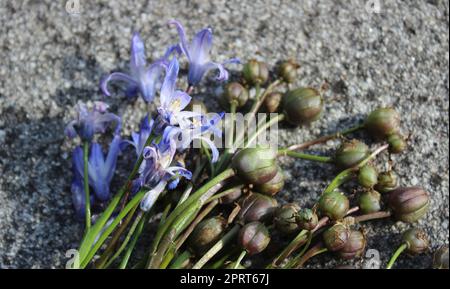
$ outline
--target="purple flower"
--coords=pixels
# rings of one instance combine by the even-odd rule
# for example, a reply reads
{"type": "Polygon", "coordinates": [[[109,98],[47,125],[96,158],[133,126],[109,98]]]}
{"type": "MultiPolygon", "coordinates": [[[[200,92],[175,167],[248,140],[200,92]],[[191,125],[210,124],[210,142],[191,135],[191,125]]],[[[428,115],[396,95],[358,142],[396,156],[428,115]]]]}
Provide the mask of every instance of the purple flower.
{"type": "Polygon", "coordinates": [[[89,111],[84,103],[79,102],[77,107],[78,113],[77,119],[70,122],[66,127],[65,132],[68,137],[73,138],[77,135],[84,141],[91,141],[95,133],[104,133],[109,124],[116,121],[116,131],[120,130],[121,124],[121,119],[116,115],[112,113],[107,112],[108,105],[103,102],[95,102],[94,106],[92,111],[89,111]]]}
{"type": "Polygon", "coordinates": [[[185,31],[182,25],[177,20],[169,21],[169,25],[175,25],[177,29],[180,39],[180,46],[182,51],[188,59],[189,63],[188,82],[190,86],[194,86],[198,84],[206,73],[213,69],[219,69],[219,75],[215,78],[220,81],[228,80],[228,73],[223,65],[229,63],[239,63],[239,60],[234,58],[227,61],[222,64],[210,61],[210,54],[212,46],[212,31],[210,28],[206,28],[198,32],[190,44],[187,43],[185,31]]]}
{"type": "Polygon", "coordinates": [[[219,153],[217,148],[214,142],[210,139],[210,135],[212,132],[215,136],[220,138],[222,136],[222,132],[218,125],[225,113],[215,114],[209,118],[204,115],[197,116],[193,118],[191,127],[180,130],[181,135],[177,137],[177,140],[180,140],[177,146],[178,149],[186,149],[196,140],[200,141],[207,145],[211,149],[212,155],[211,161],[214,162],[218,161],[219,153]]]}
{"type": "Polygon", "coordinates": [[[167,65],[167,58],[175,51],[179,51],[178,45],[169,47],[164,56],[152,64],[148,66],[146,59],[144,44],[138,33],[136,32],[132,35],[131,48],[130,74],[128,74],[117,72],[112,73],[102,79],[100,85],[101,89],[105,95],[110,96],[110,92],[108,90],[108,83],[111,81],[121,81],[127,83],[126,94],[129,97],[136,96],[139,91],[146,102],[150,102],[153,100],[157,86],[167,65]]]}
{"type": "Polygon", "coordinates": [[[157,132],[161,133],[167,125],[175,126],[176,125],[183,126],[189,117],[193,117],[194,113],[190,111],[181,111],[191,102],[191,97],[187,93],[180,90],[176,90],[176,82],[179,69],[179,64],[175,56],[170,63],[163,83],[161,88],[160,97],[160,107],[158,107],[158,115],[155,126],[157,132]]]}
{"type": "Polygon", "coordinates": [[[153,188],[146,193],[141,202],[141,209],[144,211],[148,211],[154,204],[167,185],[170,189],[174,189],[178,183],[180,178],[184,177],[188,179],[192,178],[192,173],[179,164],[173,165],[176,149],[175,138],[179,130],[178,128],[168,126],[164,131],[162,138],[160,142],[144,148],[143,152],[144,160],[139,170],[140,175],[139,180],[141,187],[146,186],[153,188]]]}
{"type": "MultiPolygon", "coordinates": [[[[148,113],[141,121],[140,130],[138,133],[134,132],[131,134],[132,140],[126,140],[122,143],[125,144],[130,144],[135,147],[136,153],[138,157],[142,154],[143,149],[147,140],[150,136],[151,135],[154,123],[153,119],[149,119],[148,113]]],[[[122,144],[121,149],[124,149],[124,146],[122,144]]]]}
{"type": "MultiPolygon", "coordinates": [[[[85,216],[85,207],[86,203],[85,201],[86,199],[82,177],[77,173],[73,173],[75,174],[73,178],[71,186],[72,200],[72,201],[75,211],[76,218],[82,220],[85,216]]],[[[90,205],[92,206],[94,204],[95,200],[94,196],[91,196],[90,201],[90,205]]]]}
{"type": "MultiPolygon", "coordinates": [[[[117,159],[120,152],[120,147],[121,139],[119,135],[115,135],[109,147],[109,151],[105,159],[101,146],[97,143],[93,143],[90,148],[90,153],[88,161],[88,173],[90,186],[94,189],[95,197],[101,201],[105,201],[109,199],[110,195],[110,184],[115,171],[117,159]]],[[[83,152],[82,148],[78,146],[73,153],[73,159],[75,170],[79,176],[84,176],[84,169],[83,152]]]]}

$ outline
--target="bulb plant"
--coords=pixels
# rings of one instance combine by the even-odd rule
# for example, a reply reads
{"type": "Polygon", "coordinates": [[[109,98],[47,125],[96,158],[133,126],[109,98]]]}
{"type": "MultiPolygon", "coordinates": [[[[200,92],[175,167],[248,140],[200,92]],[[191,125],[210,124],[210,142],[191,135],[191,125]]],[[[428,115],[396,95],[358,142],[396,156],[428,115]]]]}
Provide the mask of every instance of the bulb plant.
{"type": "MultiPolygon", "coordinates": [[[[66,133],[69,138],[78,138],[81,145],[75,147],[72,156],[73,170],[71,188],[75,216],[86,225],[79,247],[79,262],[73,268],[214,268],[245,269],[243,262],[261,253],[268,262],[251,266],[271,268],[302,268],[311,257],[328,252],[341,259],[360,258],[364,253],[368,237],[356,227],[358,223],[389,218],[407,223],[413,223],[424,217],[430,206],[429,193],[418,187],[399,187],[398,177],[392,169],[380,173],[377,167],[383,165],[380,155],[384,153],[397,154],[405,152],[408,145],[400,130],[400,114],[393,108],[378,108],[369,113],[364,122],[337,132],[283,148],[274,148],[266,144],[255,143],[272,125],[284,122],[287,129],[297,126],[303,129],[319,119],[326,111],[326,99],[322,91],[311,87],[296,87],[300,65],[293,59],[280,61],[274,68],[264,61],[253,59],[243,62],[235,58],[219,63],[213,61],[212,46],[213,31],[210,27],[198,31],[189,43],[184,27],[174,19],[167,24],[178,33],[180,39],[168,47],[163,55],[152,63],[147,62],[144,42],[138,32],[131,36],[131,58],[128,72],[114,72],[101,78],[100,87],[103,95],[124,94],[131,99],[139,96],[149,104],[158,98],[156,109],[147,111],[139,126],[129,139],[121,134],[122,118],[110,111],[106,102],[78,103],[76,118],[67,125],[66,133]],[[285,173],[281,159],[285,158],[336,165],[336,176],[328,183],[310,207],[301,207],[297,202],[285,203],[277,196],[290,191],[288,183],[293,181],[285,173]],[[224,110],[229,112],[231,126],[226,124],[225,112],[209,113],[205,104],[194,97],[206,76],[212,76],[224,89],[218,100],[224,110]],[[113,186],[119,157],[131,160],[133,167],[119,189],[113,186]],[[325,155],[308,154],[300,151],[333,139],[341,139],[341,145],[325,155]],[[153,219],[158,219],[143,255],[135,247],[153,219]],[[348,140],[345,136],[362,129],[381,143],[370,147],[361,139],[348,140]],[[254,130],[250,130],[250,123],[260,113],[279,114],[254,130]],[[238,111],[247,113],[248,121],[241,130],[234,127],[238,111]],[[188,64],[184,89],[178,87],[183,81],[180,71],[180,61],[184,57],[188,64]],[[240,63],[243,69],[229,83],[229,65],[240,63]],[[99,140],[103,135],[112,135],[107,152],[99,140]],[[224,137],[226,147],[222,149],[212,140],[224,137]],[[280,238],[285,245],[269,249],[280,238]],[[140,261],[132,265],[132,255],[140,261]],[[354,185],[353,192],[347,188],[354,185]]],[[[400,252],[423,253],[429,245],[422,230],[414,229],[405,233],[403,244],[389,263],[390,268],[400,252]]],[[[435,252],[435,268],[448,268],[448,248],[435,252]]]]}

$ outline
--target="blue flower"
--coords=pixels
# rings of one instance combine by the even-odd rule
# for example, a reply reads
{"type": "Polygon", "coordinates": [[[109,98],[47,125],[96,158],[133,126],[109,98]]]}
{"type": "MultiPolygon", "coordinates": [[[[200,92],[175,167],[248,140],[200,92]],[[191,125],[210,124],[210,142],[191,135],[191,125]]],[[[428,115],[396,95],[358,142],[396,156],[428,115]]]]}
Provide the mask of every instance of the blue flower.
{"type": "Polygon", "coordinates": [[[174,52],[179,50],[179,46],[176,45],[169,47],[164,56],[160,59],[148,66],[146,59],[144,44],[138,33],[136,32],[132,35],[131,48],[130,74],[128,74],[117,72],[112,73],[101,80],[100,87],[105,95],[110,96],[110,92],[108,90],[108,83],[111,81],[121,81],[127,83],[126,94],[129,97],[136,96],[139,91],[145,101],[150,102],[153,100],[157,86],[167,65],[167,58],[174,52]]]}
{"type": "Polygon", "coordinates": [[[138,133],[134,132],[131,134],[132,140],[125,140],[122,145],[121,148],[123,150],[126,144],[130,144],[135,148],[137,156],[139,157],[141,155],[147,140],[150,136],[151,135],[154,123],[153,119],[149,119],[148,113],[141,121],[140,130],[138,133]]]}
{"type": "Polygon", "coordinates": [[[94,106],[92,111],[89,111],[84,103],[79,102],[77,107],[78,113],[77,119],[70,122],[66,127],[65,132],[68,137],[73,138],[77,135],[84,141],[91,141],[95,133],[104,133],[106,129],[110,123],[115,122],[116,124],[116,131],[120,130],[121,124],[121,119],[116,115],[112,113],[107,112],[108,104],[101,102],[95,102],[94,106]]]}
{"type": "Polygon", "coordinates": [[[176,126],[174,125],[182,126],[186,123],[188,118],[193,116],[195,114],[190,111],[182,111],[191,101],[191,97],[187,93],[180,90],[176,90],[176,82],[179,70],[179,65],[178,60],[174,57],[170,63],[163,83],[161,88],[160,97],[160,105],[158,108],[158,116],[156,120],[155,130],[159,133],[163,132],[167,125],[176,126]]]}
{"type": "Polygon", "coordinates": [[[141,209],[144,211],[148,211],[154,204],[160,195],[168,185],[170,189],[174,189],[178,183],[180,178],[184,177],[188,179],[192,178],[192,173],[178,163],[173,166],[176,147],[175,138],[179,132],[179,128],[167,126],[165,129],[162,137],[159,143],[148,146],[144,148],[143,153],[144,160],[139,170],[139,182],[141,187],[146,186],[152,188],[144,196],[141,202],[141,209]]]}
{"type": "MultiPolygon", "coordinates": [[[[90,148],[90,153],[88,161],[88,173],[90,186],[94,189],[95,197],[101,201],[107,201],[110,197],[110,184],[115,171],[118,156],[120,152],[120,147],[121,139],[119,135],[115,135],[109,147],[109,151],[105,159],[101,146],[97,143],[93,143],[90,148]]],[[[82,148],[78,146],[73,153],[73,159],[75,168],[80,177],[84,175],[84,169],[83,152],[82,148]]]]}
{"type": "Polygon", "coordinates": [[[211,161],[214,162],[218,161],[219,153],[217,147],[214,142],[210,138],[210,134],[213,133],[217,137],[222,138],[222,132],[218,125],[224,115],[223,111],[222,113],[218,114],[214,114],[211,118],[203,115],[193,117],[191,126],[180,130],[180,135],[175,139],[179,140],[177,147],[179,149],[187,149],[195,140],[199,140],[205,144],[210,148],[212,153],[212,157],[211,161]]]}
{"type": "MultiPolygon", "coordinates": [[[[84,219],[85,215],[85,207],[86,203],[85,201],[86,199],[82,177],[77,173],[74,173],[74,175],[71,186],[72,200],[73,205],[77,219],[81,220],[84,219]]],[[[90,206],[94,205],[95,201],[95,197],[91,195],[90,200],[90,206]]]]}
{"type": "Polygon", "coordinates": [[[218,69],[219,73],[216,79],[220,81],[228,80],[228,73],[223,65],[229,63],[239,63],[239,60],[234,58],[227,61],[222,64],[210,61],[210,54],[212,46],[212,31],[210,28],[206,28],[198,32],[190,44],[187,43],[185,31],[182,25],[177,20],[169,21],[169,25],[175,25],[177,29],[180,39],[180,45],[181,51],[185,54],[188,59],[189,63],[188,82],[190,86],[194,86],[198,84],[206,73],[213,69],[218,69]]]}

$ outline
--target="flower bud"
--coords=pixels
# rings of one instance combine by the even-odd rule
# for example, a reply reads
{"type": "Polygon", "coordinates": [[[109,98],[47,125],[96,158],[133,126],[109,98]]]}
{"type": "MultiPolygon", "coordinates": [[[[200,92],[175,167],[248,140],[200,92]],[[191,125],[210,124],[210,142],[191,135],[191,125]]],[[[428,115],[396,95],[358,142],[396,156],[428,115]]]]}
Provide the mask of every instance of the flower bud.
{"type": "Polygon", "coordinates": [[[357,164],[368,156],[370,152],[368,146],[364,143],[355,139],[348,142],[344,142],[339,148],[336,152],[334,158],[335,164],[340,168],[345,169],[353,166],[357,164]]]}
{"type": "Polygon", "coordinates": [[[364,251],[366,244],[366,239],[363,233],[359,231],[355,230],[352,230],[347,241],[343,247],[344,248],[340,249],[338,253],[340,257],[347,260],[352,259],[356,257],[361,257],[364,251]]]}
{"type": "Polygon", "coordinates": [[[271,92],[273,93],[268,94],[264,102],[264,104],[265,108],[268,113],[274,113],[274,112],[278,111],[281,102],[282,96],[282,94],[278,92],[271,92]]]}
{"type": "Polygon", "coordinates": [[[366,188],[371,188],[377,184],[378,178],[378,173],[376,169],[376,168],[371,165],[365,165],[359,170],[358,177],[358,181],[360,185],[366,188]]]}
{"type": "Polygon", "coordinates": [[[391,170],[388,170],[390,171],[380,173],[378,176],[378,181],[376,187],[375,185],[376,190],[382,193],[386,193],[391,191],[398,187],[398,178],[395,172],[391,170]]]}
{"type": "Polygon", "coordinates": [[[369,190],[371,191],[366,191],[361,193],[358,200],[358,205],[360,209],[363,214],[367,214],[377,212],[381,210],[380,200],[381,196],[378,192],[374,190],[369,190]]]}
{"type": "Polygon", "coordinates": [[[338,220],[343,218],[346,214],[349,209],[349,201],[347,197],[342,193],[337,191],[326,193],[321,196],[319,200],[318,207],[321,213],[326,216],[333,220],[338,220]]]}
{"type": "Polygon", "coordinates": [[[409,223],[415,222],[419,219],[424,216],[428,209],[430,204],[429,196],[426,191],[419,187],[400,187],[390,192],[388,197],[388,201],[389,205],[394,212],[397,219],[404,222],[409,223]]]}
{"type": "Polygon", "coordinates": [[[301,66],[292,59],[288,60],[283,62],[279,65],[278,69],[278,73],[279,77],[283,79],[286,83],[291,83],[295,81],[297,77],[297,70],[301,66]]]}
{"type": "Polygon", "coordinates": [[[424,252],[428,249],[429,245],[429,243],[427,235],[423,230],[415,228],[414,228],[407,230],[403,235],[403,240],[407,245],[407,252],[414,255],[420,254],[424,252]]]}
{"type": "Polygon", "coordinates": [[[254,59],[252,59],[244,65],[243,70],[243,75],[246,81],[250,83],[251,84],[264,84],[268,79],[269,75],[269,71],[266,63],[258,61],[254,59]]]}
{"type": "Polygon", "coordinates": [[[284,113],[288,122],[292,124],[297,125],[306,124],[316,120],[320,117],[323,109],[323,99],[318,91],[312,88],[299,88],[288,92],[284,95],[282,100],[283,110],[284,113]]]}
{"type": "Polygon", "coordinates": [[[256,186],[256,191],[259,191],[258,192],[266,195],[273,196],[282,190],[284,186],[284,174],[281,168],[279,166],[276,174],[272,179],[265,183],[260,185],[256,186]]]}
{"type": "Polygon", "coordinates": [[[241,210],[239,211],[238,218],[240,221],[246,223],[256,221],[264,221],[270,218],[273,214],[275,210],[278,205],[276,200],[271,197],[256,193],[252,193],[242,199],[240,203],[241,210]]]}
{"type": "Polygon", "coordinates": [[[263,251],[268,245],[270,241],[270,237],[269,232],[263,224],[259,222],[251,222],[242,227],[239,232],[238,239],[239,244],[246,250],[249,255],[254,255],[259,253],[263,251]]]}
{"type": "Polygon", "coordinates": [[[400,116],[394,109],[390,108],[379,108],[370,113],[365,122],[365,127],[375,138],[382,139],[387,137],[399,131],[400,120],[400,116]]]}
{"type": "Polygon", "coordinates": [[[205,220],[201,222],[196,226],[189,239],[189,244],[196,252],[201,253],[207,249],[218,240],[219,240],[226,227],[227,222],[224,218],[220,216],[216,216],[205,220]]]}
{"type": "Polygon", "coordinates": [[[207,114],[208,112],[206,105],[201,101],[194,99],[193,98],[186,108],[187,111],[195,111],[203,114],[207,114]]]}
{"type": "Polygon", "coordinates": [[[298,205],[294,203],[289,203],[291,204],[286,204],[282,206],[275,211],[274,224],[277,230],[285,234],[290,234],[298,230],[300,228],[296,222],[296,217],[300,209],[298,205]]]}
{"type": "Polygon", "coordinates": [[[323,238],[324,244],[328,250],[332,251],[336,251],[340,250],[344,247],[348,240],[350,235],[350,231],[347,226],[346,226],[342,224],[338,223],[327,229],[323,234],[323,238]]]}
{"type": "Polygon", "coordinates": [[[441,246],[433,255],[433,268],[436,269],[449,269],[449,250],[448,246],[441,246]]]}
{"type": "Polygon", "coordinates": [[[403,152],[406,148],[407,144],[406,141],[401,135],[397,134],[393,134],[388,137],[389,151],[391,153],[395,154],[403,152]]]}
{"type": "Polygon", "coordinates": [[[276,163],[276,152],[269,148],[255,147],[257,148],[247,148],[240,151],[234,156],[232,162],[232,166],[235,171],[240,178],[250,184],[258,185],[263,184],[271,180],[277,174],[278,170],[276,163]]]}
{"type": "Polygon", "coordinates": [[[239,107],[243,107],[247,102],[249,97],[248,90],[243,86],[240,83],[234,82],[233,82],[226,84],[223,96],[228,103],[230,104],[234,102],[237,106],[239,109],[239,107]]]}
{"type": "Polygon", "coordinates": [[[312,210],[307,208],[300,210],[296,219],[296,220],[300,227],[302,229],[311,231],[312,230],[317,227],[318,221],[318,217],[316,213],[312,210]]]}

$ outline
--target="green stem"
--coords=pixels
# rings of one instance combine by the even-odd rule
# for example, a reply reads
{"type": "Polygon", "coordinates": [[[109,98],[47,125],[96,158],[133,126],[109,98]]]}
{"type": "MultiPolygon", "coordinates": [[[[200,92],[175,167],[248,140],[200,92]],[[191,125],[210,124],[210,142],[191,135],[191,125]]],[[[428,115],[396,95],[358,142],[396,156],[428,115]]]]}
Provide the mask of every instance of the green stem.
{"type": "Polygon", "coordinates": [[[386,269],[391,269],[393,266],[398,257],[400,256],[403,251],[407,249],[408,245],[405,243],[404,243],[396,250],[394,254],[389,261],[387,266],[386,269]]]}
{"type": "Polygon", "coordinates": [[[106,239],[116,227],[125,216],[132,210],[135,205],[139,203],[144,196],[146,192],[144,189],[136,194],[134,198],[129,202],[108,227],[106,227],[104,231],[92,247],[86,254],[85,258],[82,259],[81,264],[81,268],[85,268],[106,239]]]}
{"type": "Polygon", "coordinates": [[[162,226],[158,231],[153,241],[151,252],[151,255],[155,254],[162,237],[167,232],[169,228],[179,215],[186,211],[192,204],[199,200],[203,204],[206,200],[201,200],[206,195],[210,189],[214,189],[214,187],[219,185],[225,180],[234,176],[235,174],[232,169],[227,169],[217,176],[205,184],[181,204],[177,207],[174,210],[169,216],[162,226]]]}
{"type": "Polygon", "coordinates": [[[132,237],[132,239],[125,253],[119,266],[119,269],[125,269],[129,261],[131,255],[137,242],[137,241],[141,234],[143,230],[144,226],[148,221],[150,216],[151,215],[147,212],[144,217],[140,221],[136,230],[132,237]]]}
{"type": "Polygon", "coordinates": [[[299,144],[293,145],[283,150],[290,151],[292,151],[304,149],[309,147],[313,145],[323,143],[327,141],[344,135],[349,134],[365,127],[361,124],[339,132],[332,134],[323,136],[316,139],[299,144]]]}
{"type": "Polygon", "coordinates": [[[88,164],[89,166],[88,159],[89,143],[88,141],[84,141],[83,148],[83,152],[84,174],[84,180],[85,202],[85,233],[86,235],[89,231],[91,227],[91,217],[90,198],[89,185],[88,164]]]}
{"type": "Polygon", "coordinates": [[[124,221],[119,226],[115,231],[111,239],[111,240],[101,256],[98,261],[95,262],[95,267],[98,268],[103,268],[106,263],[113,253],[113,252],[120,237],[125,230],[128,225],[131,221],[137,208],[139,208],[137,204],[128,215],[124,221]]]}
{"type": "Polygon", "coordinates": [[[288,156],[301,159],[319,162],[328,163],[332,162],[333,160],[333,158],[331,157],[314,155],[302,153],[291,151],[280,151],[279,149],[279,155],[288,156]]]}
{"type": "Polygon", "coordinates": [[[191,254],[188,250],[186,250],[175,259],[175,260],[169,268],[172,269],[182,269],[182,268],[186,261],[190,259],[192,255],[191,254]]]}
{"type": "Polygon", "coordinates": [[[284,268],[293,268],[300,261],[302,257],[308,249],[311,243],[313,237],[313,233],[312,232],[308,232],[308,238],[306,243],[303,248],[301,252],[287,264],[284,268]]]}
{"type": "Polygon", "coordinates": [[[142,218],[143,214],[142,210],[141,212],[140,210],[134,221],[131,227],[124,240],[119,248],[106,264],[104,268],[108,268],[117,257],[119,257],[123,250],[125,249],[133,235],[136,229],[142,218]]]}
{"type": "MultiPolygon", "coordinates": [[[[143,155],[141,154],[135,164],[133,168],[124,185],[122,186],[117,194],[115,194],[108,206],[100,217],[84,237],[80,245],[79,251],[80,255],[80,262],[83,262],[92,246],[96,238],[99,234],[107,222],[117,206],[123,196],[129,188],[133,179],[137,173],[141,164],[143,160],[143,155]]],[[[145,146],[149,145],[153,139],[153,137],[151,134],[146,141],[145,146]]]]}
{"type": "Polygon", "coordinates": [[[300,260],[295,268],[298,269],[302,267],[307,261],[313,257],[325,252],[329,251],[328,250],[327,248],[324,248],[322,243],[318,243],[318,244],[314,246],[306,252],[300,260]]]}
{"type": "Polygon", "coordinates": [[[234,192],[239,189],[240,191],[244,186],[245,185],[241,184],[226,190],[220,193],[213,196],[206,201],[205,204],[209,203],[215,200],[217,200],[229,194],[234,192]]]}
{"type": "Polygon", "coordinates": [[[238,269],[239,266],[242,260],[245,256],[247,252],[244,250],[243,250],[236,261],[234,265],[234,268],[232,269],[238,269]]]}
{"type": "Polygon", "coordinates": [[[276,88],[280,83],[281,85],[282,81],[278,79],[277,79],[268,86],[260,96],[259,95],[259,84],[257,84],[256,89],[256,95],[255,100],[252,107],[250,111],[250,113],[255,115],[263,103],[268,94],[272,92],[274,88],[276,88]]]}
{"type": "MultiPolygon", "coordinates": [[[[267,122],[262,125],[263,126],[258,127],[257,131],[251,135],[248,139],[246,144],[244,147],[244,148],[248,148],[259,135],[260,134],[275,123],[281,122],[285,117],[285,115],[283,114],[278,114],[277,116],[272,118],[267,122]]],[[[244,142],[241,142],[238,147],[240,147],[243,143],[244,142]]]]}
{"type": "Polygon", "coordinates": [[[234,100],[230,105],[230,109],[231,117],[230,124],[229,137],[225,139],[227,140],[226,145],[226,149],[232,149],[232,148],[234,141],[234,136],[235,120],[235,116],[236,112],[237,104],[234,100]]]}
{"type": "Polygon", "coordinates": [[[200,269],[224,247],[228,243],[235,237],[238,232],[240,228],[240,225],[236,224],[233,228],[220,239],[213,247],[209,249],[205,255],[193,265],[192,269],[200,269]]]}

